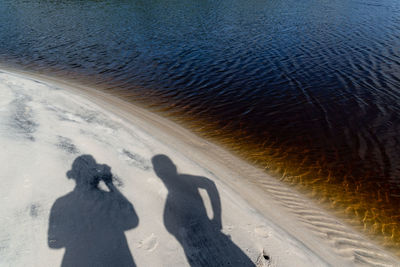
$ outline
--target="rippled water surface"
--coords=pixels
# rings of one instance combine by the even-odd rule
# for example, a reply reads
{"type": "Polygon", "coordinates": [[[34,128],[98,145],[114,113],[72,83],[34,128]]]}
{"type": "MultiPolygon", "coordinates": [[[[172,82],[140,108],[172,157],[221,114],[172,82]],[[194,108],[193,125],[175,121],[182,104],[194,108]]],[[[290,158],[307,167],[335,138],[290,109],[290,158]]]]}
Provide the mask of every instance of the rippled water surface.
{"type": "Polygon", "coordinates": [[[224,144],[279,178],[297,186],[331,207],[367,232],[380,237],[384,244],[400,252],[400,2],[396,0],[303,0],[194,1],[190,0],[109,1],[49,0],[1,0],[0,5],[0,64],[61,76],[98,86],[131,101],[149,106],[184,123],[196,132],[224,144]]]}

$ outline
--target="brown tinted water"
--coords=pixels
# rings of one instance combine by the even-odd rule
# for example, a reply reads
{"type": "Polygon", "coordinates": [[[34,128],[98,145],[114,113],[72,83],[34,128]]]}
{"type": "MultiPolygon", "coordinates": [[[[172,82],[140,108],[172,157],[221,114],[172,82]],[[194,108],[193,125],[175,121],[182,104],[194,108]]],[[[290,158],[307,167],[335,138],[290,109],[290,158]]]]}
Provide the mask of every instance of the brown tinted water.
{"type": "Polygon", "coordinates": [[[400,3],[394,0],[370,1],[236,1],[116,1],[42,1],[6,0],[0,2],[0,62],[20,68],[55,75],[100,87],[129,101],[140,104],[180,122],[205,137],[219,142],[268,172],[305,192],[390,248],[400,253],[400,102],[400,3]]]}

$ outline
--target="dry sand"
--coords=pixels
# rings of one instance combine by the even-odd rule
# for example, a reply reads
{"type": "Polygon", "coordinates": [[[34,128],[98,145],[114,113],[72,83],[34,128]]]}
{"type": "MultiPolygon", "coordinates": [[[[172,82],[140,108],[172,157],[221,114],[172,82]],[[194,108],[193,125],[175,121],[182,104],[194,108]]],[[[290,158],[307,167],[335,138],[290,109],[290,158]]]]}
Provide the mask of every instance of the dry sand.
{"type": "Polygon", "coordinates": [[[397,259],[289,187],[212,143],[200,138],[173,122],[100,91],[40,76],[3,70],[0,74],[0,159],[2,168],[0,194],[1,198],[0,213],[0,266],[57,266],[63,262],[78,265],[97,263],[92,258],[108,258],[127,265],[134,261],[137,266],[158,266],[219,265],[231,260],[233,265],[282,266],[352,266],[356,265],[389,266],[400,265],[397,259]],[[76,177],[88,177],[91,167],[99,164],[108,164],[114,177],[113,185],[100,182],[99,189],[93,189],[87,194],[75,188],[76,177]],[[97,163],[82,160],[81,155],[91,155],[97,163]],[[122,248],[116,257],[111,247],[122,248]]]}

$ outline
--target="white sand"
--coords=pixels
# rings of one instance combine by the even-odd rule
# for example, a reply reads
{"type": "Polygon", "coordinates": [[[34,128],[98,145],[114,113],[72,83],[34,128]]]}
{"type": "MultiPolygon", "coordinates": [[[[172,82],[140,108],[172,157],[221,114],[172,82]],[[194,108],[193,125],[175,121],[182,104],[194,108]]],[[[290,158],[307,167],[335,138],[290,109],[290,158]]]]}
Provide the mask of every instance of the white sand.
{"type": "MultiPolygon", "coordinates": [[[[48,244],[59,240],[48,240],[49,216],[55,201],[74,190],[75,182],[66,175],[75,159],[83,154],[92,155],[98,163],[110,165],[116,188],[132,204],[139,222],[120,230],[135,263],[139,266],[189,266],[183,247],[187,247],[187,252],[213,256],[213,252],[224,253],[220,259],[233,258],[242,253],[259,266],[337,266],[370,265],[393,266],[400,265],[395,258],[325,212],[321,210],[304,197],[261,171],[236,158],[221,148],[198,137],[172,122],[101,92],[88,88],[73,86],[48,78],[0,71],[0,160],[2,168],[0,175],[0,266],[56,266],[61,264],[67,247],[73,246],[81,251],[89,251],[92,247],[99,257],[108,251],[100,243],[109,238],[110,246],[114,241],[98,223],[75,239],[73,231],[68,232],[67,237],[70,243],[60,242],[60,248],[50,248],[48,244]],[[152,158],[159,153],[169,157],[177,167],[178,173],[193,176],[180,176],[170,183],[169,190],[153,170],[152,158]],[[212,235],[200,231],[212,225],[209,218],[213,218],[212,203],[219,202],[209,198],[206,189],[215,197],[210,180],[215,183],[221,203],[222,230],[213,230],[212,235]],[[201,214],[202,207],[196,199],[199,192],[206,207],[208,218],[203,217],[199,219],[204,226],[196,228],[202,233],[189,234],[194,225],[184,225],[191,213],[190,208],[201,214]],[[181,184],[179,179],[199,179],[199,185],[208,184],[203,188],[191,190],[194,183],[181,184]],[[195,243],[198,237],[201,243],[204,237],[213,240],[204,247],[195,243]],[[188,243],[180,244],[173,234],[181,236],[188,243]],[[165,220],[164,213],[168,193],[168,210],[165,220]],[[225,249],[217,244],[229,244],[225,249]],[[185,218],[179,221],[183,213],[187,213],[185,218]],[[268,255],[269,260],[264,260],[263,255],[268,255]]],[[[108,209],[95,202],[93,209],[87,209],[80,204],[58,208],[59,224],[64,225],[73,221],[75,230],[94,220],[108,209]]],[[[82,253],[72,259],[77,263],[86,262],[82,253]]],[[[107,191],[107,185],[100,183],[102,190],[107,191]]],[[[162,169],[169,166],[157,166],[162,169]]]]}

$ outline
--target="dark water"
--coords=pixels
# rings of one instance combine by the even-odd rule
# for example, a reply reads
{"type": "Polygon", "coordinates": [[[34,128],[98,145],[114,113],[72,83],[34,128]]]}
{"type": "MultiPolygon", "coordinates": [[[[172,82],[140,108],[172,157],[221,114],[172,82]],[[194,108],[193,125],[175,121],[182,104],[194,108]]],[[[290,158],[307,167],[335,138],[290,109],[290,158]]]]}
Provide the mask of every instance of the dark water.
{"type": "Polygon", "coordinates": [[[338,213],[351,219],[355,225],[362,225],[366,232],[381,237],[386,245],[400,252],[400,2],[396,0],[303,0],[196,1],[190,0],[109,1],[47,0],[1,0],[0,5],[0,63],[29,70],[53,74],[98,86],[131,101],[142,104],[182,122],[195,131],[220,142],[280,178],[309,192],[317,199],[333,207],[338,213]]]}

